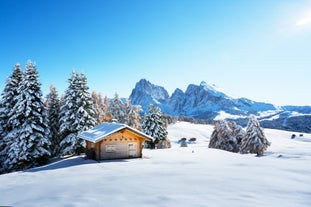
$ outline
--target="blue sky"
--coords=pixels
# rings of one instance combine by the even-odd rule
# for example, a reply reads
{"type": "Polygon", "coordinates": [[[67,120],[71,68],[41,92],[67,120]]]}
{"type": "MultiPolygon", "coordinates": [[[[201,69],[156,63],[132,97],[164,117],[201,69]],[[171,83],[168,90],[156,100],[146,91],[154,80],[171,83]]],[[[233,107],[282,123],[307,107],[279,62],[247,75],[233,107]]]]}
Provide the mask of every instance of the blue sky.
{"type": "Polygon", "coordinates": [[[44,94],[48,92],[49,85],[53,83],[61,94],[68,86],[67,80],[70,76],[72,69],[85,73],[88,79],[90,88],[110,97],[116,92],[122,97],[128,97],[135,85],[141,78],[145,78],[154,84],[164,86],[170,94],[177,88],[185,90],[189,83],[199,84],[203,81],[214,84],[236,97],[246,97],[256,101],[263,101],[281,105],[311,105],[311,56],[311,0],[305,0],[226,0],[116,0],[112,1],[104,0],[30,0],[26,1],[8,0],[0,0],[0,7],[0,72],[0,87],[2,91],[6,79],[11,73],[14,66],[18,61],[24,68],[28,59],[34,61],[37,65],[44,94]]]}

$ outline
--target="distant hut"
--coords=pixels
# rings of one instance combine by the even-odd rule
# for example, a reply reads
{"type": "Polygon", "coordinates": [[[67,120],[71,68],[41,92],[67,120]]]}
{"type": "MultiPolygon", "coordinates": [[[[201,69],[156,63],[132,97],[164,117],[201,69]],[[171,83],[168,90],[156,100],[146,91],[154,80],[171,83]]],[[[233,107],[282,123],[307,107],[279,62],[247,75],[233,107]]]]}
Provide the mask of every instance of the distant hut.
{"type": "Polygon", "coordinates": [[[186,140],[186,138],[182,138],[181,140],[180,138],[180,147],[188,147],[186,140]]]}
{"type": "Polygon", "coordinates": [[[135,158],[142,157],[142,148],[144,141],[152,141],[153,138],[135,129],[124,124],[116,123],[103,123],[89,130],[83,132],[79,134],[79,138],[86,140],[86,147],[87,157],[93,159],[99,160],[108,159],[135,158]]]}
{"type": "Polygon", "coordinates": [[[196,142],[196,138],[192,137],[194,138],[190,138],[188,142],[190,144],[194,144],[196,142]]]}

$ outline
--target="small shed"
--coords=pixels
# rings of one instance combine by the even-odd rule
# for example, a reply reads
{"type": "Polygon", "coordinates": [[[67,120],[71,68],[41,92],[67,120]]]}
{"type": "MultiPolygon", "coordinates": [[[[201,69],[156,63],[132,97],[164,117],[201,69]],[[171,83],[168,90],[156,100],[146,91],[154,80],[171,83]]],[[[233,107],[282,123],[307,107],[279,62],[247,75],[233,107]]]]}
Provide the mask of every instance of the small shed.
{"type": "Polygon", "coordinates": [[[137,158],[142,157],[142,149],[144,141],[151,141],[154,139],[152,137],[141,132],[127,125],[118,123],[103,123],[89,130],[83,132],[79,134],[79,138],[86,140],[86,148],[87,152],[92,154],[91,157],[97,160],[111,159],[132,158],[137,158]]]}

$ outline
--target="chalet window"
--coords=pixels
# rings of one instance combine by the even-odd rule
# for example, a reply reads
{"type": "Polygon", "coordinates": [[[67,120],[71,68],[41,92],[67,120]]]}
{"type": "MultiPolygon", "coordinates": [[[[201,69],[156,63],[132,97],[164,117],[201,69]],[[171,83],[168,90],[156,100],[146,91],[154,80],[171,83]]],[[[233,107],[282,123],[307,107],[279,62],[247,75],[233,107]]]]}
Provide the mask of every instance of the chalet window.
{"type": "Polygon", "coordinates": [[[135,143],[130,143],[128,144],[128,148],[131,152],[131,150],[136,150],[137,148],[137,144],[135,143]]]}
{"type": "Polygon", "coordinates": [[[116,152],[116,146],[114,145],[106,145],[106,152],[108,153],[112,153],[116,152]]]}

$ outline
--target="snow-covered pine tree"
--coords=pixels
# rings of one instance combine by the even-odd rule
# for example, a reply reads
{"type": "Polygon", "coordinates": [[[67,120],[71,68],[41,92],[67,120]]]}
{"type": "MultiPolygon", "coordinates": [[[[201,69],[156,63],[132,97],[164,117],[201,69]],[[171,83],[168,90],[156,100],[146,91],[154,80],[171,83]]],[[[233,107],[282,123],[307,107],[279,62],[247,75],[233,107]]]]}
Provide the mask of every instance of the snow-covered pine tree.
{"type": "Polygon", "coordinates": [[[61,151],[61,155],[73,154],[80,153],[84,151],[85,144],[84,140],[78,138],[78,134],[83,131],[87,130],[96,125],[96,121],[92,98],[90,93],[88,91],[87,80],[85,75],[83,74],[80,75],[73,71],[72,76],[69,80],[69,86],[65,93],[63,104],[61,107],[60,118],[60,135],[62,138],[60,145],[61,151]]]}
{"type": "Polygon", "coordinates": [[[61,140],[60,145],[60,154],[65,154],[70,152],[68,152],[69,150],[72,154],[76,152],[77,148],[82,147],[82,142],[81,140],[81,144],[76,137],[78,133],[78,131],[73,125],[74,122],[75,124],[76,116],[76,111],[78,110],[76,102],[77,96],[76,92],[78,87],[78,74],[74,71],[72,71],[72,73],[71,78],[68,79],[69,85],[61,102],[59,123],[60,127],[59,132],[59,136],[61,140]],[[70,137],[72,140],[68,140],[70,137]],[[68,149],[65,151],[63,150],[68,149]],[[63,141],[66,140],[66,142],[63,141]]]}
{"type": "Polygon", "coordinates": [[[8,121],[9,119],[9,114],[12,109],[12,108],[16,103],[16,99],[13,98],[17,96],[18,96],[19,93],[18,88],[22,80],[23,76],[22,70],[21,69],[20,64],[16,64],[13,71],[12,75],[7,79],[5,87],[1,95],[0,108],[0,173],[5,170],[4,169],[4,162],[6,159],[9,148],[13,140],[8,139],[7,134],[13,129],[11,125],[10,125],[8,121]]]}
{"type": "MultiPolygon", "coordinates": [[[[6,156],[6,154],[2,154],[3,151],[6,150],[6,142],[5,142],[3,137],[1,135],[2,134],[4,130],[3,128],[3,124],[1,119],[0,117],[0,174],[4,172],[4,163],[6,156]]],[[[2,104],[0,100],[0,109],[2,108],[2,104]]]]}
{"type": "Polygon", "coordinates": [[[117,93],[115,93],[115,95],[113,99],[110,102],[107,113],[110,114],[111,114],[111,120],[115,120],[120,123],[124,123],[127,121],[125,120],[126,114],[126,108],[124,103],[122,102],[117,93]]]}
{"type": "Polygon", "coordinates": [[[140,130],[141,126],[140,119],[140,114],[141,110],[142,110],[140,105],[131,105],[131,103],[129,99],[127,99],[125,104],[126,108],[125,123],[126,124],[136,129],[140,130]]]}
{"type": "Polygon", "coordinates": [[[16,64],[13,71],[12,75],[7,79],[6,84],[3,91],[1,95],[0,106],[0,174],[3,170],[4,172],[5,165],[4,167],[4,162],[6,159],[9,148],[11,144],[12,140],[7,137],[8,133],[13,129],[11,124],[9,122],[9,114],[12,109],[12,108],[16,103],[16,99],[15,101],[14,97],[18,96],[19,93],[18,88],[23,78],[23,73],[20,64],[16,64]]]}
{"type": "Polygon", "coordinates": [[[240,148],[240,152],[243,153],[255,153],[260,156],[264,154],[263,153],[271,143],[266,138],[262,128],[261,128],[259,123],[255,116],[251,115],[249,119],[248,126],[247,124],[246,134],[243,140],[240,148]]]}
{"type": "Polygon", "coordinates": [[[238,151],[239,147],[240,148],[242,141],[244,138],[246,133],[245,132],[241,126],[237,124],[233,121],[229,121],[228,124],[228,125],[232,131],[232,135],[236,138],[237,144],[236,150],[238,151]]]}
{"type": "Polygon", "coordinates": [[[142,125],[142,131],[148,135],[149,135],[155,139],[154,144],[156,144],[161,140],[167,139],[166,138],[168,133],[166,127],[167,129],[167,126],[166,121],[160,108],[156,106],[152,105],[149,105],[149,109],[148,113],[143,116],[142,125]]]}
{"type": "Polygon", "coordinates": [[[228,122],[224,120],[219,120],[215,121],[215,128],[211,136],[209,144],[209,148],[214,148],[228,151],[233,152],[238,152],[239,148],[238,146],[236,137],[233,135],[233,131],[229,126],[228,122]]]}
{"type": "Polygon", "coordinates": [[[51,155],[54,156],[58,156],[59,152],[59,146],[60,142],[59,133],[59,129],[60,105],[60,100],[56,89],[55,86],[51,85],[50,88],[50,92],[46,97],[46,102],[45,104],[47,109],[49,128],[50,126],[50,131],[49,138],[51,142],[51,155]]]}
{"type": "Polygon", "coordinates": [[[79,107],[78,114],[77,114],[79,118],[80,121],[78,127],[80,132],[87,130],[93,127],[98,123],[96,120],[95,116],[95,112],[93,104],[91,95],[89,91],[89,87],[87,85],[87,79],[84,73],[81,73],[79,79],[79,88],[80,90],[78,95],[79,95],[78,101],[77,103],[79,107]]]}
{"type": "Polygon", "coordinates": [[[49,131],[46,111],[44,105],[42,98],[41,85],[39,82],[36,66],[31,61],[27,61],[26,70],[21,83],[18,88],[19,94],[13,98],[16,102],[9,114],[9,123],[12,127],[12,129],[7,136],[11,140],[13,140],[8,151],[8,156],[5,163],[9,170],[13,170],[40,165],[45,163],[50,155],[49,149],[50,145],[50,142],[48,138],[49,131]]]}
{"type": "MultiPolygon", "coordinates": [[[[3,136],[1,135],[4,134],[5,134],[4,123],[1,116],[3,115],[0,112],[0,174],[4,172],[4,162],[6,157],[6,153],[3,152],[6,151],[7,147],[6,149],[6,143],[3,136]]],[[[3,106],[3,105],[0,100],[0,110],[2,110],[3,106]]]]}

